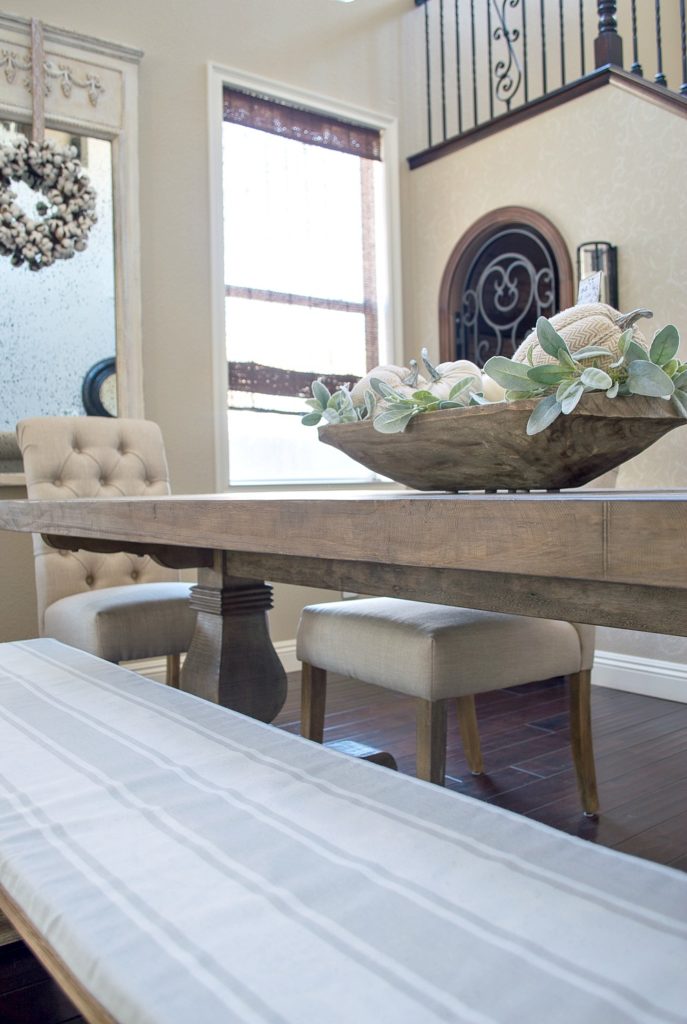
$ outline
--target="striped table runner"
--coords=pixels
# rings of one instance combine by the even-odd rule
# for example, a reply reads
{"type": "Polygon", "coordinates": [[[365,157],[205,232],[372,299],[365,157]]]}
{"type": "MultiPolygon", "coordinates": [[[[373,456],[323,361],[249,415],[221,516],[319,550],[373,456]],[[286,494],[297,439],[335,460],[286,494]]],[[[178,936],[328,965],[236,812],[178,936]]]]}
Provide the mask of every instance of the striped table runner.
{"type": "Polygon", "coordinates": [[[264,1024],[499,1022],[506,1024],[652,1022],[678,1024],[687,1020],[687,875],[583,842],[516,815],[344,756],[158,684],[47,639],[0,645],[0,882],[75,975],[121,1024],[221,1024],[242,1021],[264,1024]]]}

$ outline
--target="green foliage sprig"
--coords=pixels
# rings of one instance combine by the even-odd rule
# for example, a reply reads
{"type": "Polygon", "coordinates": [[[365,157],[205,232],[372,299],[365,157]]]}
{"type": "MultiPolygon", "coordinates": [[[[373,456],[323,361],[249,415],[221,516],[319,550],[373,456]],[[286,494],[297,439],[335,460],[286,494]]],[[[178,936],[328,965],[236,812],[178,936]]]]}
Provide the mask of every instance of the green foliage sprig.
{"type": "Polygon", "coordinates": [[[474,378],[467,377],[457,382],[450,391],[448,399],[441,399],[430,391],[421,389],[409,394],[397,390],[380,379],[372,377],[370,381],[370,387],[365,393],[365,405],[354,406],[349,390],[344,385],[331,394],[322,381],[317,380],[312,383],[313,398],[305,402],[313,410],[302,417],[302,425],[316,426],[323,420],[330,424],[350,423],[372,418],[374,429],[382,433],[402,432],[413,417],[420,413],[441,409],[465,407],[470,404],[482,404],[486,402],[482,395],[470,390],[470,385],[474,385],[474,378]]]}
{"type": "Polygon", "coordinates": [[[394,433],[403,431],[413,417],[421,413],[443,409],[464,407],[470,404],[473,394],[469,389],[475,378],[465,377],[457,382],[451,389],[447,399],[442,399],[428,390],[420,389],[408,395],[399,392],[381,380],[372,377],[370,383],[377,399],[373,412],[373,427],[381,433],[394,433]]]}
{"type": "MultiPolygon", "coordinates": [[[[597,365],[600,359],[608,360],[609,349],[591,345],[573,352],[545,317],[539,317],[536,327],[539,346],[556,362],[534,366],[531,347],[525,364],[500,356],[489,358],[483,371],[505,390],[505,401],[511,402],[523,399],[539,399],[527,423],[528,436],[543,431],[560,416],[572,413],[585,393],[597,391],[612,399],[633,394],[670,399],[681,414],[687,418],[687,363],[678,360],[679,336],[676,326],[668,325],[656,333],[649,349],[634,339],[630,328],[619,339],[620,358],[605,369],[597,365]]],[[[371,419],[376,430],[382,433],[402,432],[415,415],[438,410],[491,404],[475,386],[475,378],[467,375],[453,386],[447,398],[443,399],[427,389],[394,388],[381,379],[372,377],[362,405],[355,405],[347,385],[331,393],[321,380],[312,383],[312,397],[305,402],[311,410],[301,418],[304,425],[352,423],[371,419]]]]}
{"type": "Polygon", "coordinates": [[[648,350],[632,338],[632,329],[625,330],[619,341],[620,358],[606,369],[601,369],[596,362],[601,357],[608,358],[609,349],[591,345],[573,352],[547,319],[540,316],[536,326],[539,345],[547,354],[556,359],[555,363],[533,366],[531,347],[525,364],[500,356],[489,358],[483,371],[506,390],[506,401],[541,398],[533,410],[527,425],[527,435],[533,435],[545,429],[561,415],[570,415],[586,392],[601,391],[610,399],[620,396],[639,395],[671,399],[680,413],[687,417],[687,363],[678,361],[679,335],[674,325],[668,325],[657,332],[648,350]]]}
{"type": "Polygon", "coordinates": [[[347,386],[342,386],[332,393],[321,380],[315,380],[311,386],[313,397],[305,402],[312,410],[301,418],[302,425],[313,426],[317,425],[324,419],[326,423],[334,424],[356,422],[365,418],[372,413],[367,403],[362,407],[354,407],[350,392],[347,386]]]}

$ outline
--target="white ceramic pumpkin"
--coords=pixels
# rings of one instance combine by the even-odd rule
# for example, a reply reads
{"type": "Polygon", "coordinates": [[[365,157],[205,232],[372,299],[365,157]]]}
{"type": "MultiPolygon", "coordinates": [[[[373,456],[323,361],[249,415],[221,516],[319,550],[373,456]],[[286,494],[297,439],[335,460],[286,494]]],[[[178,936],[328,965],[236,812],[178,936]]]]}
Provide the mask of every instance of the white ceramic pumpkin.
{"type": "Polygon", "coordinates": [[[435,366],[430,362],[427,349],[423,348],[421,354],[424,365],[428,372],[430,380],[425,388],[441,400],[448,400],[452,389],[458,383],[466,378],[472,378],[473,386],[468,385],[465,392],[466,398],[469,391],[482,391],[482,377],[480,369],[473,362],[466,360],[462,360],[441,363],[435,366]]]}
{"type": "Polygon", "coordinates": [[[505,389],[499,384],[483,372],[482,375],[482,392],[485,398],[490,402],[502,402],[505,398],[505,389]]]}
{"type": "Polygon", "coordinates": [[[372,388],[370,382],[372,378],[378,379],[408,397],[415,391],[426,386],[427,382],[419,373],[418,365],[416,360],[410,360],[410,367],[402,367],[390,364],[377,366],[371,370],[355,384],[351,390],[351,396],[354,406],[359,407],[364,405],[366,392],[372,388]]]}

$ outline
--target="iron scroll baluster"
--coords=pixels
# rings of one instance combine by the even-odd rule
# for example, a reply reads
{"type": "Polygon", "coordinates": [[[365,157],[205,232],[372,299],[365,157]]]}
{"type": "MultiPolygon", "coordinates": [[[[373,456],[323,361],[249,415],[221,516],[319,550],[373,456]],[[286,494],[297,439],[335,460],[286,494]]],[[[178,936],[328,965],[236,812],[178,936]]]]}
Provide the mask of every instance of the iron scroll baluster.
{"type": "Polygon", "coordinates": [[[662,30],[661,21],[661,5],[660,0],[655,0],[655,13],[656,35],[657,57],[657,72],[654,78],[654,82],[659,85],[667,86],[667,80],[663,70],[662,30]]]}
{"type": "Polygon", "coordinates": [[[633,48],[633,62],[630,68],[631,73],[635,74],[641,77],[644,73],[638,57],[638,43],[637,20],[637,0],[632,0],[631,7],[632,44],[633,48]]]}
{"type": "Polygon", "coordinates": [[[462,135],[463,127],[462,95],[461,72],[461,48],[460,17],[459,4],[458,0],[454,0],[455,37],[456,55],[456,93],[458,124],[458,132],[462,135]]]}
{"type": "Polygon", "coordinates": [[[522,79],[522,72],[514,46],[520,37],[520,30],[516,27],[509,29],[506,18],[506,11],[508,7],[514,9],[519,6],[520,0],[493,0],[496,13],[499,23],[493,33],[493,37],[496,42],[504,39],[507,49],[507,60],[499,60],[495,66],[494,71],[496,82],[495,92],[497,100],[506,104],[506,109],[510,110],[512,101],[520,86],[522,79]]]}

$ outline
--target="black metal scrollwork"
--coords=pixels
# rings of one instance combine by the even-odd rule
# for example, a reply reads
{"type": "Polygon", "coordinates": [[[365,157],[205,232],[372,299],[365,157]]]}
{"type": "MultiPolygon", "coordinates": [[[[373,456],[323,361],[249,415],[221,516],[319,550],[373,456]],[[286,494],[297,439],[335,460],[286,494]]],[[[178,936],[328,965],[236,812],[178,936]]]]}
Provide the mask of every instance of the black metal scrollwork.
{"type": "Polygon", "coordinates": [[[546,242],[536,231],[521,225],[513,225],[502,229],[487,238],[473,258],[466,276],[456,320],[456,358],[467,358],[481,365],[492,355],[510,356],[540,315],[550,316],[556,311],[557,303],[558,274],[553,256],[546,242]]]}
{"type": "Polygon", "coordinates": [[[493,72],[496,80],[495,91],[496,99],[505,104],[507,110],[510,110],[511,103],[519,88],[522,80],[522,72],[517,54],[514,45],[520,38],[520,30],[515,27],[509,27],[507,21],[507,8],[516,9],[519,5],[521,0],[490,0],[494,7],[499,24],[493,31],[493,39],[497,42],[503,39],[507,48],[507,58],[499,60],[495,65],[493,72]]]}

